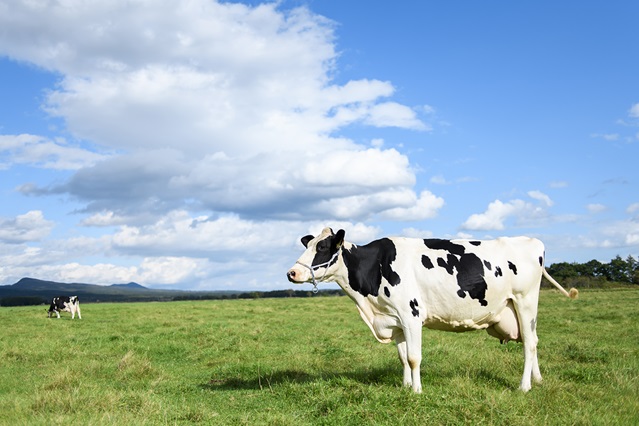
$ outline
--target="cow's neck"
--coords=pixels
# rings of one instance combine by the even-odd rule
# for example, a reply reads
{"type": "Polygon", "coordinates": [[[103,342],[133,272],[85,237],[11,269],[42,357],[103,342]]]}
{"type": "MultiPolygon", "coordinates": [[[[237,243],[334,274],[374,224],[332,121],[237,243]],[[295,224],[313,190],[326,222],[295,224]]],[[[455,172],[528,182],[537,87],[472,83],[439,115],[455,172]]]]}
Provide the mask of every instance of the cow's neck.
{"type": "MultiPolygon", "coordinates": [[[[368,325],[375,336],[379,339],[373,327],[375,313],[379,310],[373,305],[377,304],[370,297],[366,297],[362,293],[351,286],[351,282],[349,279],[349,271],[345,261],[345,257],[353,256],[353,249],[358,247],[349,243],[345,243],[338,261],[340,265],[338,272],[330,278],[337,283],[347,295],[350,299],[354,301],[363,320],[368,325]]],[[[353,260],[351,257],[351,266],[353,260]]]]}
{"type": "Polygon", "coordinates": [[[345,291],[347,295],[359,305],[366,302],[366,296],[378,296],[379,285],[375,285],[375,282],[370,282],[371,272],[371,265],[367,265],[362,262],[368,259],[377,257],[374,254],[370,253],[371,249],[366,246],[360,247],[350,243],[345,242],[339,258],[340,266],[337,273],[333,275],[332,279],[345,291]]]}

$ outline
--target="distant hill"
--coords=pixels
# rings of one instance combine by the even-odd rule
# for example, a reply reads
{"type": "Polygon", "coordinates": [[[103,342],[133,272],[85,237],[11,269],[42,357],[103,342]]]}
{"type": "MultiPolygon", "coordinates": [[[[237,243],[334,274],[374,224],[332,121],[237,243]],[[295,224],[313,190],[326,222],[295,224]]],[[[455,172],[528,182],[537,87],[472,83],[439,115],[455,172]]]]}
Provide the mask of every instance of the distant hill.
{"type": "Polygon", "coordinates": [[[179,290],[158,290],[145,287],[137,283],[132,282],[125,284],[100,285],[81,283],[62,283],[31,278],[23,278],[12,285],[0,286],[0,305],[4,306],[20,304],[38,304],[43,303],[48,304],[53,297],[61,295],[77,295],[81,302],[119,302],[142,301],[161,301],[195,299],[218,298],[229,297],[243,292],[227,291],[195,292],[179,290]]]}
{"type": "Polygon", "coordinates": [[[136,289],[140,289],[149,290],[148,288],[134,282],[129,282],[131,283],[123,284],[112,284],[111,287],[127,288],[136,289]]]}
{"type": "MultiPolygon", "coordinates": [[[[123,284],[100,285],[81,283],[62,283],[31,278],[21,278],[16,284],[0,286],[0,306],[12,306],[49,304],[53,297],[63,295],[77,295],[81,303],[114,302],[174,301],[183,300],[225,299],[246,298],[257,298],[310,297],[314,294],[309,290],[290,290],[256,291],[247,292],[243,291],[195,291],[173,290],[159,290],[146,287],[134,282],[123,284]]],[[[330,290],[319,290],[318,296],[336,296],[345,294],[340,290],[330,290]]]]}

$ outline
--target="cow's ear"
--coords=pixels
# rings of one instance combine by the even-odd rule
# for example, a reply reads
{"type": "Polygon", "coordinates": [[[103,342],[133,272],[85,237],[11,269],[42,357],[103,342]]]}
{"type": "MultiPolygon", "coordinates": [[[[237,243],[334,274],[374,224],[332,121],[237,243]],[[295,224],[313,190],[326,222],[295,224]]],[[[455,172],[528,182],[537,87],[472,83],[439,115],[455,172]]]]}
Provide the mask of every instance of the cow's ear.
{"type": "Polygon", "coordinates": [[[312,235],[307,235],[303,237],[302,236],[301,241],[305,248],[307,248],[309,241],[310,241],[315,237],[312,235]]]}
{"type": "Polygon", "coordinates": [[[345,231],[342,229],[340,229],[335,236],[334,243],[335,241],[335,246],[336,248],[340,248],[343,245],[344,241],[345,231]]]}

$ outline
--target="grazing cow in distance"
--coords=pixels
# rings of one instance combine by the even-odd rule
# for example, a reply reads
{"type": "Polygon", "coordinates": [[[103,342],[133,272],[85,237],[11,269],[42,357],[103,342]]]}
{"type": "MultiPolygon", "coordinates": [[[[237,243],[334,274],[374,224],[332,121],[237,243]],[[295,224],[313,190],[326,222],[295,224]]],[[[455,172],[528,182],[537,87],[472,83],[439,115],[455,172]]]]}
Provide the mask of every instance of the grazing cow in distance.
{"type": "Polygon", "coordinates": [[[525,392],[531,389],[531,379],[538,383],[542,381],[537,356],[537,308],[542,275],[565,295],[573,299],[577,297],[577,290],[566,291],[546,272],[544,265],[544,244],[540,241],[529,237],[499,238],[491,241],[425,239],[393,237],[380,239],[361,246],[344,241],[345,231],[340,229],[336,234],[329,228],[325,228],[319,236],[308,235],[300,239],[306,250],[287,274],[289,281],[296,283],[312,282],[317,288],[317,282],[336,281],[355,303],[362,318],[378,341],[386,344],[394,339],[404,369],[403,384],[411,387],[417,394],[421,392],[420,368],[421,360],[422,327],[446,331],[460,332],[483,329],[503,342],[511,340],[522,342],[524,351],[524,370],[519,389],[525,392]]]}
{"type": "Polygon", "coordinates": [[[80,320],[81,318],[81,314],[78,296],[58,296],[53,298],[48,312],[49,319],[54,312],[57,316],[57,318],[61,318],[60,317],[59,311],[66,311],[72,313],[72,318],[74,320],[76,311],[80,320]]]}

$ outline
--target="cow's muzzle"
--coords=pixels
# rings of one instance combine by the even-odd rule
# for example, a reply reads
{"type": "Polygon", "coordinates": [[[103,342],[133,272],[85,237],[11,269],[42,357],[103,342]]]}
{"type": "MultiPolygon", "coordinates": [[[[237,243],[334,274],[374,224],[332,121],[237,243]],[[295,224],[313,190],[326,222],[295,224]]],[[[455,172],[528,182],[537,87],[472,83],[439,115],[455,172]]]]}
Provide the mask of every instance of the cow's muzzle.
{"type": "Polygon", "coordinates": [[[296,280],[296,276],[299,274],[293,269],[292,269],[287,272],[287,277],[290,282],[294,283],[298,283],[300,282],[296,280]]]}

